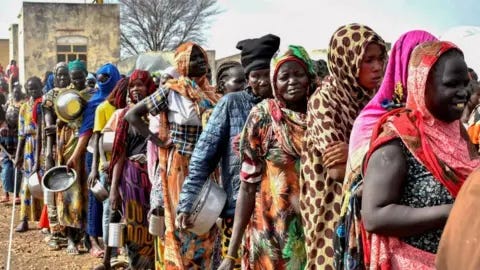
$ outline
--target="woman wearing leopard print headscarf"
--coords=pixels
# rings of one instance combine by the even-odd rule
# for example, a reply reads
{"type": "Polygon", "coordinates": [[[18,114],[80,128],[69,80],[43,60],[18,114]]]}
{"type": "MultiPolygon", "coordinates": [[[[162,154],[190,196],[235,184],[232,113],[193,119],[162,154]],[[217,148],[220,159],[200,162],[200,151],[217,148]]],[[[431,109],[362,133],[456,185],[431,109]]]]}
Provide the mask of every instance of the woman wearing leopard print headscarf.
{"type": "Polygon", "coordinates": [[[350,24],[341,27],[334,33],[330,41],[328,56],[328,66],[332,75],[324,80],[321,87],[313,94],[308,103],[307,122],[307,128],[303,141],[301,172],[301,193],[300,198],[302,217],[305,228],[307,255],[307,269],[317,269],[334,270],[333,259],[334,254],[333,243],[334,230],[341,210],[342,188],[347,158],[349,138],[353,123],[359,112],[374,95],[383,78],[386,55],[385,43],[380,36],[367,26],[356,24],[350,24]]]}

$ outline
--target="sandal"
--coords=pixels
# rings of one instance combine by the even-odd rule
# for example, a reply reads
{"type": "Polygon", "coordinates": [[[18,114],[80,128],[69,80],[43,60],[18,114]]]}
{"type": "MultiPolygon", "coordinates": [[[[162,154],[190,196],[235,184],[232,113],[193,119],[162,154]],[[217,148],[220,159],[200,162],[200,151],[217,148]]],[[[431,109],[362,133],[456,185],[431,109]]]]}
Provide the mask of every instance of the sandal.
{"type": "Polygon", "coordinates": [[[68,244],[67,248],[66,249],[67,254],[73,256],[79,255],[80,253],[76,245],[74,244],[68,244]]]}
{"type": "Polygon", "coordinates": [[[2,197],[2,200],[1,198],[0,203],[7,203],[11,200],[10,199],[9,197],[4,197],[6,196],[2,197]]]}
{"type": "Polygon", "coordinates": [[[28,231],[29,227],[28,228],[28,223],[27,221],[23,221],[15,228],[15,232],[24,232],[28,231]]]}
{"type": "Polygon", "coordinates": [[[60,250],[60,245],[58,241],[58,238],[53,236],[51,237],[50,238],[47,243],[49,250],[53,251],[60,250]]]}
{"type": "Polygon", "coordinates": [[[104,251],[100,249],[96,248],[91,248],[89,252],[91,256],[95,257],[96,258],[103,258],[104,254],[104,251]]]}

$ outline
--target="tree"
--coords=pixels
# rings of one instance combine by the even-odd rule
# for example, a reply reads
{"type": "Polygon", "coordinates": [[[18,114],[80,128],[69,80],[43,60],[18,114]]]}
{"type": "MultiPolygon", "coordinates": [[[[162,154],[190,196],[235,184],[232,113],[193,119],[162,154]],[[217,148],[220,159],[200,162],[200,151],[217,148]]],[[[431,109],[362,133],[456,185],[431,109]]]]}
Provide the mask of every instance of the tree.
{"type": "Polygon", "coordinates": [[[209,19],[220,13],[216,5],[217,0],[120,0],[121,6],[121,38],[122,54],[127,55],[136,55],[142,52],[149,51],[153,51],[172,50],[185,41],[192,41],[201,44],[205,42],[204,31],[208,26],[209,19]]]}

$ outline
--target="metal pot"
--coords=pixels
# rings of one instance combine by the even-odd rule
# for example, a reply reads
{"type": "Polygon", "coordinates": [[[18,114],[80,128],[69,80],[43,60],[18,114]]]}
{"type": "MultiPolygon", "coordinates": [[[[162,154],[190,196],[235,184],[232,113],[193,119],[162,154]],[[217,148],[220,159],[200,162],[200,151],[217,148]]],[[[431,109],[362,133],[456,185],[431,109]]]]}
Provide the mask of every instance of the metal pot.
{"type": "Polygon", "coordinates": [[[222,211],[225,205],[227,196],[225,191],[220,186],[209,179],[205,184],[202,189],[196,201],[194,202],[193,207],[194,210],[190,216],[193,226],[188,230],[198,235],[204,234],[208,232],[216,222],[222,211]]]}
{"type": "Polygon", "coordinates": [[[50,169],[46,172],[42,179],[42,185],[45,190],[51,192],[62,192],[68,190],[76,182],[77,178],[77,174],[75,170],[71,169],[68,170],[66,166],[58,166],[50,169]]]}
{"type": "Polygon", "coordinates": [[[54,108],[57,115],[61,120],[67,123],[76,119],[81,115],[86,105],[86,101],[82,98],[78,91],[71,89],[73,90],[65,90],[58,94],[54,102],[54,108]]]}
{"type": "Polygon", "coordinates": [[[154,236],[163,236],[165,231],[165,220],[164,213],[160,212],[158,209],[154,209],[154,210],[150,216],[149,221],[149,233],[154,236]]]}
{"type": "Polygon", "coordinates": [[[25,179],[27,182],[30,192],[32,196],[38,199],[43,199],[44,197],[43,189],[41,183],[41,179],[37,173],[35,172],[36,173],[32,173],[29,177],[25,179]]]}
{"type": "Polygon", "coordinates": [[[109,197],[109,193],[105,187],[103,185],[97,178],[91,187],[90,185],[90,190],[99,202],[103,202],[104,201],[109,197]]]}
{"type": "Polygon", "coordinates": [[[105,152],[111,152],[113,148],[113,145],[115,137],[115,132],[111,131],[109,131],[103,133],[103,142],[102,146],[105,152]]]}

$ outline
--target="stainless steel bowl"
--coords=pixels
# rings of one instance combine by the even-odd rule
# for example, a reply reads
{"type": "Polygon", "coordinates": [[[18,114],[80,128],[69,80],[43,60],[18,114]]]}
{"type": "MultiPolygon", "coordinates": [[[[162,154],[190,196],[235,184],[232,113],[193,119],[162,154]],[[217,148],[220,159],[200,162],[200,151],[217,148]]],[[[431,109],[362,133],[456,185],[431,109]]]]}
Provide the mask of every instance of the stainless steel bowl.
{"type": "Polygon", "coordinates": [[[43,187],[42,189],[41,179],[37,173],[32,173],[28,178],[24,178],[27,182],[30,192],[32,196],[38,199],[42,199],[43,201],[44,196],[43,187]]]}
{"type": "Polygon", "coordinates": [[[44,189],[50,192],[62,192],[67,190],[76,182],[77,178],[77,174],[75,170],[71,169],[67,170],[67,166],[58,166],[52,168],[46,172],[42,179],[42,185],[44,189]]]}
{"type": "Polygon", "coordinates": [[[105,201],[109,196],[109,193],[102,183],[97,179],[96,179],[92,186],[90,188],[91,191],[98,201],[101,202],[105,201]]]}
{"type": "Polygon", "coordinates": [[[74,120],[79,117],[82,113],[86,105],[86,101],[82,98],[78,91],[74,90],[64,90],[63,92],[59,93],[54,102],[54,108],[57,115],[62,121],[67,122],[74,120]]]}

